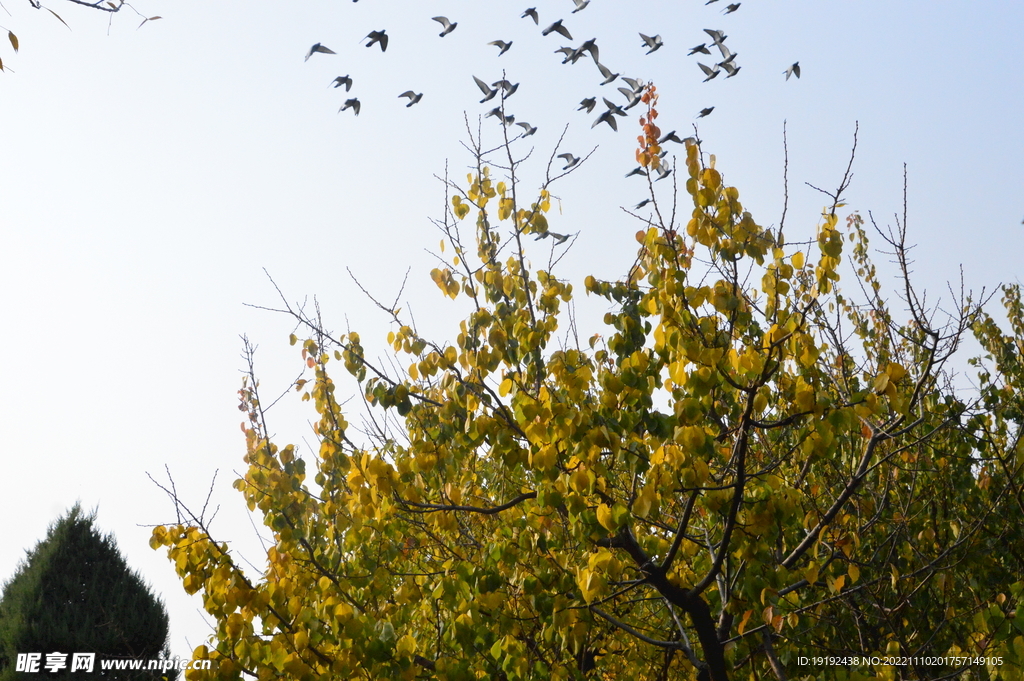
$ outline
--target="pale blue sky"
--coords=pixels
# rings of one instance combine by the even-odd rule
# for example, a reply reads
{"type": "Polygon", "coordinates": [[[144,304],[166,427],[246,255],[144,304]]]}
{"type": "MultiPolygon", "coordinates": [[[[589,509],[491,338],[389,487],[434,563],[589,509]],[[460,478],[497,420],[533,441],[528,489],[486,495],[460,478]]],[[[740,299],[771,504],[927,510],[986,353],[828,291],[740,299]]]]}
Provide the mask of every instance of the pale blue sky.
{"type": "MultiPolygon", "coordinates": [[[[172,506],[144,476],[170,466],[184,499],[200,507],[214,470],[221,469],[213,497],[223,508],[213,529],[256,562],[260,555],[240,497],[230,486],[244,451],[237,407],[243,332],[260,345],[258,365],[267,392],[282,390],[300,369],[288,319],[243,306],[277,304],[265,267],[292,301],[318,295],[330,327],[341,332],[348,323],[381,351],[388,326],[347,277],[348,266],[369,289],[390,300],[407,267],[413,268],[404,300],[428,335],[445,337],[464,309],[443,299],[428,277],[440,236],[428,220],[441,214],[445,194],[435,175],[466,176],[465,123],[488,111],[471,77],[522,82],[506,109],[540,129],[521,149],[536,148],[523,174],[526,189],[537,187],[562,128],[569,124],[560,153],[597,151],[586,165],[551,188],[563,211],[551,219],[552,231],[580,234],[560,273],[575,282],[584,312],[583,277],[616,278],[632,261],[638,224],[619,210],[646,197],[646,182],[622,176],[635,165],[636,116],[621,119],[618,135],[575,109],[582,98],[599,94],[618,101],[617,84],[604,86],[591,59],[564,67],[554,49],[596,36],[603,62],[617,72],[657,83],[662,127],[690,134],[700,108],[717,107],[700,125],[700,137],[759,224],[776,225],[782,208],[782,126],[788,119],[790,198],[786,232],[790,241],[813,235],[824,199],[803,182],[834,189],[846,168],[855,121],[861,127],[848,208],[872,212],[883,226],[902,210],[902,164],[908,164],[910,238],[921,283],[948,301],[944,284],[963,266],[969,288],[1019,280],[1024,208],[1023,5],[1009,1],[744,1],[738,12],[722,17],[723,2],[596,0],[576,15],[571,0],[535,0],[542,24],[519,18],[527,3],[494,1],[220,2],[137,0],[140,13],[164,17],[135,30],[141,19],[124,9],[107,30],[107,15],[49,0],[73,30],[21,0],[8,0],[0,22],[20,37],[19,55],[3,42],[0,57],[13,72],[0,74],[0,285],[5,332],[0,337],[0,438],[8,487],[0,511],[9,520],[0,551],[0,578],[6,579],[53,519],[77,500],[99,510],[99,526],[114,532],[131,564],[144,573],[171,606],[174,654],[186,655],[205,635],[197,599],[185,598],[168,560],[147,547],[148,525],[173,520],[172,506]],[[723,29],[743,71],[705,83],[688,48],[707,40],[702,28],[723,29]],[[384,28],[392,38],[387,53],[359,44],[368,31],[384,28]],[[576,40],[540,35],[540,28],[561,17],[576,40]],[[662,34],[666,46],[647,57],[639,33],[662,34]],[[439,39],[436,14],[460,22],[453,34],[439,39]],[[356,81],[350,95],[329,86],[333,77],[348,74],[356,81]],[[349,95],[362,99],[362,115],[336,111],[349,95]],[[408,88],[426,94],[409,109],[397,95],[408,88]],[[315,41],[338,52],[302,60],[315,41]],[[782,71],[799,59],[803,78],[786,82],[782,71]],[[486,42],[514,40],[504,57],[486,42]]],[[[303,424],[311,416],[292,399],[274,413],[281,441],[313,441],[303,424]]],[[[535,265],[546,261],[551,242],[532,244],[535,265]]],[[[501,126],[488,117],[483,134],[494,144],[501,126]]]]}

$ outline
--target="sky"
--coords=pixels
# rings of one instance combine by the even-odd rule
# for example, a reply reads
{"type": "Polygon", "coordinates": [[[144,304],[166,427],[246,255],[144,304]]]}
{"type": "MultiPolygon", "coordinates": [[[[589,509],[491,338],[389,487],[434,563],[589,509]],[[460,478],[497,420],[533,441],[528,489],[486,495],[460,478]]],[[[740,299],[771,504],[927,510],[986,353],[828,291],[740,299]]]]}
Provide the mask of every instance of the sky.
{"type": "MultiPolygon", "coordinates": [[[[826,197],[806,184],[834,190],[848,165],[856,125],[857,146],[845,211],[870,212],[883,229],[904,213],[904,171],[915,280],[943,310],[953,303],[946,282],[978,292],[1020,280],[1024,246],[1023,5],[1007,0],[855,0],[744,0],[736,12],[723,16],[727,2],[594,0],[577,14],[572,0],[535,0],[541,25],[522,17],[525,1],[313,0],[287,5],[259,0],[140,0],[113,16],[56,0],[47,3],[68,25],[20,0],[7,0],[0,8],[0,26],[17,34],[21,49],[0,45],[0,255],[0,438],[5,485],[0,514],[7,519],[0,548],[0,580],[6,580],[55,519],[79,500],[166,603],[172,620],[171,654],[186,656],[210,633],[198,597],[186,597],[168,559],[147,546],[152,525],[175,521],[174,506],[148,476],[167,484],[169,472],[182,499],[198,511],[210,493],[214,537],[259,567],[261,541],[232,482],[244,468],[237,395],[244,367],[242,334],[258,346],[255,365],[265,395],[283,393],[301,369],[301,356],[287,342],[295,322],[264,307],[317,299],[328,329],[360,331],[365,346],[384,356],[388,321],[353,281],[390,302],[410,276],[400,299],[427,338],[451,339],[467,308],[443,297],[431,281],[446,198],[443,176],[462,181],[473,159],[464,147],[468,129],[494,147],[502,134],[472,77],[522,83],[505,110],[539,129],[518,143],[525,191],[539,188],[553,153],[593,154],[550,188],[557,200],[549,228],[575,238],[556,272],[576,285],[583,337],[599,332],[603,306],[582,293],[585,275],[614,280],[626,272],[637,250],[633,234],[644,225],[623,211],[649,195],[645,179],[624,176],[633,167],[640,106],[619,120],[619,132],[591,125],[598,114],[576,111],[582,98],[598,95],[623,103],[619,82],[604,86],[591,58],[563,66],[555,49],[596,37],[603,65],[657,85],[661,128],[699,137],[758,224],[777,227],[783,208],[784,123],[788,149],[787,240],[812,239],[826,197]],[[706,83],[689,48],[709,40],[704,28],[723,30],[741,71],[706,83]],[[383,28],[391,38],[386,52],[363,46],[362,37],[383,28]],[[662,36],[664,47],[646,54],[639,33],[662,36]],[[432,16],[447,16],[459,26],[444,38],[432,16]],[[560,18],[575,40],[540,30],[560,18]],[[362,112],[337,111],[348,97],[359,97],[362,112]],[[352,76],[352,92],[331,87],[333,78],[352,76]],[[398,94],[411,89],[424,97],[410,108],[398,94]],[[336,52],[303,58],[318,41],[336,52]],[[798,60],[802,77],[786,80],[783,71],[798,60]],[[486,43],[512,40],[507,54],[486,43]]],[[[292,393],[269,414],[276,439],[310,449],[313,412],[292,393]]],[[[529,244],[531,261],[540,268],[565,248],[547,240],[529,244]]],[[[887,283],[896,284],[887,254],[875,254],[887,283]]],[[[660,201],[671,201],[670,178],[655,185],[660,201]]]]}

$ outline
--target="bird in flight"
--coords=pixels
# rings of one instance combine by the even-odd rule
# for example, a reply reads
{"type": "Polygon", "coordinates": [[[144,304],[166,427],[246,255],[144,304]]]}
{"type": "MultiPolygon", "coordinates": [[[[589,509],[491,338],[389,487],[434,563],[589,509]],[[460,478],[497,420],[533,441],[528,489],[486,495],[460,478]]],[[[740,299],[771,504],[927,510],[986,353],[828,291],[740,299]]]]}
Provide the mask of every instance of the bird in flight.
{"type": "Polygon", "coordinates": [[[713,40],[713,45],[719,45],[725,41],[729,37],[722,32],[717,30],[708,29],[704,29],[704,32],[708,34],[713,40]]]}
{"type": "Polygon", "coordinates": [[[488,45],[497,46],[500,50],[498,56],[502,55],[509,50],[513,43],[513,41],[506,42],[501,40],[494,40],[496,41],[489,42],[488,45]]]}
{"type": "Polygon", "coordinates": [[[535,8],[527,8],[521,16],[521,18],[529,17],[533,19],[536,25],[539,25],[539,17],[537,12],[535,8]]]}
{"type": "Polygon", "coordinates": [[[576,13],[587,7],[590,1],[591,0],[574,0],[576,7],[571,13],[576,13]]]}
{"type": "Polygon", "coordinates": [[[550,232],[543,232],[545,233],[538,234],[535,238],[535,240],[541,240],[546,238],[550,236],[554,239],[556,245],[563,243],[568,239],[570,235],[566,235],[550,232]]]}
{"type": "Polygon", "coordinates": [[[319,43],[315,43],[310,49],[305,58],[305,62],[315,53],[336,54],[334,51],[319,43]]]}
{"type": "Polygon", "coordinates": [[[379,43],[382,52],[386,51],[389,39],[384,29],[379,31],[372,31],[365,37],[370,39],[366,46],[367,47],[372,47],[375,43],[379,43]]]}
{"type": "Polygon", "coordinates": [[[711,107],[705,108],[701,110],[698,116],[698,118],[705,117],[711,113],[714,109],[715,107],[713,106],[711,107]]]}
{"type": "Polygon", "coordinates": [[[724,43],[717,45],[722,55],[723,61],[718,64],[719,66],[723,66],[724,64],[733,62],[738,53],[733,53],[724,43]]]}
{"type": "Polygon", "coordinates": [[[640,94],[646,85],[641,80],[623,77],[622,80],[628,84],[632,88],[632,92],[636,94],[640,94]]]}
{"type": "Polygon", "coordinates": [[[353,83],[352,78],[348,75],[344,76],[338,76],[332,81],[334,88],[337,88],[345,84],[346,92],[350,91],[353,83]]]}
{"type": "Polygon", "coordinates": [[[604,79],[600,84],[603,85],[609,84],[619,77],[619,73],[612,73],[611,70],[606,67],[598,62],[597,65],[604,79]]]}
{"type": "Polygon", "coordinates": [[[565,160],[566,164],[561,170],[566,170],[571,168],[580,162],[580,158],[575,156],[570,153],[564,153],[556,156],[565,160]]]}
{"type": "Polygon", "coordinates": [[[707,77],[705,78],[703,82],[706,82],[716,77],[719,73],[719,66],[716,64],[714,68],[706,66],[702,63],[698,62],[698,65],[703,71],[707,77]]]}
{"type": "Polygon", "coordinates": [[[721,62],[721,68],[726,71],[729,75],[726,77],[729,78],[735,76],[742,67],[738,66],[729,61],[721,62]]]}
{"type": "Polygon", "coordinates": [[[722,14],[727,14],[732,13],[738,10],[741,4],[742,3],[735,3],[727,6],[726,11],[722,14]]]}
{"type": "Polygon", "coordinates": [[[627,104],[623,110],[627,110],[639,104],[641,100],[641,94],[628,88],[620,88],[617,89],[627,98],[627,104]]]}
{"type": "Polygon", "coordinates": [[[551,25],[542,31],[542,35],[546,36],[553,32],[559,33],[568,39],[573,40],[572,36],[568,30],[562,24],[562,20],[560,19],[551,24],[551,25]]]}
{"type": "Polygon", "coordinates": [[[616,115],[623,116],[628,116],[625,112],[622,107],[613,103],[606,98],[602,98],[604,103],[608,109],[612,113],[616,115]]]}
{"type": "Polygon", "coordinates": [[[690,56],[697,53],[701,53],[710,55],[711,53],[704,42],[700,44],[694,47],[689,51],[688,56],[690,56]]]}
{"type": "Polygon", "coordinates": [[[519,86],[519,83],[513,84],[506,80],[499,80],[499,81],[492,83],[492,87],[501,89],[502,93],[502,99],[506,99],[516,92],[519,86]]]}
{"type": "Polygon", "coordinates": [[[599,116],[592,125],[592,129],[601,123],[607,123],[612,130],[617,132],[617,123],[614,117],[615,111],[608,109],[600,114],[599,116]]]}
{"type": "Polygon", "coordinates": [[[800,76],[800,67],[798,62],[794,62],[784,73],[788,82],[790,76],[796,76],[799,80],[800,76]]]}
{"type": "Polygon", "coordinates": [[[674,130],[664,135],[658,142],[659,145],[663,144],[668,141],[670,141],[682,144],[684,140],[678,137],[677,133],[674,130]]]}
{"type": "Polygon", "coordinates": [[[491,99],[496,96],[498,92],[498,88],[489,86],[486,83],[475,76],[473,76],[475,82],[485,96],[479,103],[483,103],[491,99]]]}
{"type": "Polygon", "coordinates": [[[457,26],[457,22],[450,22],[447,17],[442,16],[438,16],[431,19],[438,22],[442,25],[443,29],[439,36],[443,38],[445,36],[454,31],[457,26]]]}
{"type": "Polygon", "coordinates": [[[648,174],[642,166],[638,166],[625,175],[626,178],[630,177],[634,175],[644,176],[645,178],[648,174]]]}
{"type": "Polygon", "coordinates": [[[345,102],[338,112],[340,112],[350,108],[354,110],[355,115],[359,115],[361,107],[361,104],[358,98],[352,98],[345,101],[345,102]]]}
{"type": "Polygon", "coordinates": [[[418,94],[411,90],[408,90],[399,95],[399,98],[404,97],[408,97],[409,101],[406,106],[407,108],[412,106],[417,103],[422,99],[423,93],[418,94]]]}
{"type": "Polygon", "coordinates": [[[652,37],[640,33],[639,35],[643,40],[646,46],[650,48],[646,54],[650,54],[663,46],[663,41],[660,35],[656,35],[652,37]]]}
{"type": "Polygon", "coordinates": [[[537,130],[537,126],[532,126],[527,122],[519,122],[515,124],[522,127],[523,127],[525,132],[521,134],[524,137],[533,135],[537,130]]]}
{"type": "Polygon", "coordinates": [[[638,209],[642,208],[648,204],[649,202],[650,204],[651,199],[647,198],[649,199],[645,199],[636,205],[634,209],[638,210],[638,209]]]}
{"type": "Polygon", "coordinates": [[[579,107],[577,111],[581,110],[586,109],[587,113],[591,113],[596,105],[596,97],[590,97],[581,101],[579,107]]]}
{"type": "Polygon", "coordinates": [[[596,65],[599,63],[599,50],[596,44],[596,39],[589,39],[580,45],[580,47],[575,49],[572,59],[573,64],[582,56],[584,52],[588,52],[593,59],[596,65]]]}

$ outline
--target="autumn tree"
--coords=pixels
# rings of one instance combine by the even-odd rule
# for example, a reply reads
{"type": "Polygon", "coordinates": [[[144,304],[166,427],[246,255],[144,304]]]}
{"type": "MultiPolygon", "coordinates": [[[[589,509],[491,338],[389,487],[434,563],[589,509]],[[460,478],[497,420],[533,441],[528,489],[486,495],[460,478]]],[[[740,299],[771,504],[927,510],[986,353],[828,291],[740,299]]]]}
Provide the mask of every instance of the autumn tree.
{"type": "MultiPolygon", "coordinates": [[[[95,515],[86,515],[77,505],[50,527],[46,538],[30,551],[14,576],[5,584],[0,602],[0,680],[25,679],[26,673],[15,671],[18,653],[63,653],[67,655],[67,667],[55,673],[44,672],[48,678],[81,678],[84,672],[70,673],[71,655],[75,653],[97,653],[97,659],[157,659],[168,655],[168,618],[163,605],[138,574],[131,570],[120,553],[112,536],[102,536],[95,527],[95,515]]],[[[101,678],[152,680],[173,678],[173,674],[149,671],[101,670],[97,660],[91,675],[101,678]]]]}
{"type": "MultiPolygon", "coordinates": [[[[686,207],[653,192],[651,217],[639,217],[637,256],[616,282],[585,278],[585,292],[608,300],[605,327],[580,340],[565,319],[577,288],[553,271],[530,265],[549,230],[550,187],[565,176],[547,168],[537,195],[524,198],[524,161],[508,138],[490,152],[473,138],[475,164],[464,185],[450,184],[450,211],[440,220],[446,264],[430,273],[444,297],[465,303],[469,312],[451,343],[427,339],[396,306],[378,303],[393,326],[386,336],[399,372],[375,361],[374,344],[355,331],[333,335],[320,318],[285,304],[303,331],[291,338],[309,372],[293,386],[316,411],[317,450],[304,457],[295,445],[274,442],[252,360],[242,390],[247,469],[234,485],[274,537],[261,573],[248,572],[201,515],[153,531],[152,546],[166,548],[188,593],[200,593],[217,632],[194,656],[214,660],[214,672],[188,672],[188,678],[391,679],[1020,679],[1024,650],[1021,434],[1024,321],[1018,287],[1003,289],[1011,330],[1006,333],[965,293],[947,310],[925,307],[910,281],[905,221],[877,233],[897,263],[901,285],[894,297],[886,294],[870,257],[867,225],[857,212],[840,218],[849,170],[819,217],[796,241],[755,221],[698,140],[688,139],[675,175],[685,188],[686,207]],[[975,397],[959,396],[948,365],[972,328],[984,348],[975,397]],[[362,431],[343,408],[338,373],[350,375],[375,411],[362,431]],[[848,262],[853,294],[837,285],[848,262]]],[[[662,164],[654,87],[646,89],[637,160],[650,171],[662,164]]]]}

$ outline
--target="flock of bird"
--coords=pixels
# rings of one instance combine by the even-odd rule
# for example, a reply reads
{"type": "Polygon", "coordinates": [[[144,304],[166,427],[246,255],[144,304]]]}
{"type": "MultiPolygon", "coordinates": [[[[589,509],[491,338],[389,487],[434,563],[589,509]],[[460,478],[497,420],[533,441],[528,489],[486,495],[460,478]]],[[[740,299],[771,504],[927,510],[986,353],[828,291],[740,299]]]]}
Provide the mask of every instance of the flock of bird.
{"type": "MultiPolygon", "coordinates": [[[[605,107],[592,122],[591,129],[605,123],[614,131],[618,131],[617,117],[626,117],[629,109],[640,104],[647,85],[643,80],[623,76],[602,63],[596,39],[591,38],[576,47],[563,46],[554,51],[562,56],[562,64],[575,64],[584,57],[592,59],[600,75],[599,85],[604,86],[620,80],[627,86],[616,88],[626,101],[616,103],[601,95],[600,100],[605,107]]],[[[721,60],[710,66],[698,60],[697,65],[704,74],[703,82],[707,82],[726,72],[726,79],[736,76],[742,68],[736,61],[737,55],[725,43],[728,36],[721,30],[704,29],[710,40],[690,48],[688,55],[712,55],[715,49],[721,54],[721,60]]],[[[506,126],[516,125],[522,127],[521,138],[533,135],[538,128],[525,121],[516,121],[515,115],[506,112],[505,101],[517,91],[519,85],[504,78],[490,83],[474,75],[473,80],[483,96],[480,103],[496,100],[500,103],[485,114],[484,118],[493,117],[506,126]]],[[[642,167],[632,169],[625,177],[657,175],[656,182],[669,176],[673,170],[662,162],[657,169],[649,171],[642,167]]],[[[385,30],[373,30],[363,38],[368,48],[378,45],[383,53],[388,48],[389,38],[385,30]]],[[[648,36],[640,32],[641,46],[648,56],[665,46],[661,35],[648,36]]],[[[574,39],[569,29],[558,19],[540,31],[542,36],[557,34],[570,41],[574,39]]],[[[441,26],[440,39],[449,36],[459,25],[443,15],[431,18],[441,26]]],[[[592,114],[598,105],[598,95],[582,99],[577,110],[592,114]]],[[[406,108],[421,102],[423,94],[408,89],[397,96],[407,99],[406,108]]],[[[358,116],[362,104],[356,96],[344,101],[338,113],[351,109],[358,116]]],[[[347,94],[353,88],[353,78],[349,75],[335,77],[332,83],[335,88],[344,86],[347,94]]],[[[568,171],[582,160],[570,152],[558,155],[565,163],[561,170],[568,171]]],[[[682,139],[673,130],[659,138],[659,145],[671,142],[682,144],[695,138],[682,139]]],[[[512,40],[494,40],[486,44],[498,48],[498,58],[513,47],[512,40]]],[[[305,56],[307,61],[315,54],[336,54],[333,50],[316,42],[305,56]]],[[[532,20],[536,26],[540,27],[540,16],[535,6],[524,10],[520,18],[532,20]]],[[[799,62],[795,62],[783,72],[787,81],[793,76],[800,78],[799,62]]],[[[574,0],[573,15],[586,8],[592,0],[574,0]]],[[[700,110],[695,117],[702,118],[711,114],[716,107],[708,106],[700,110]]],[[[740,8],[741,2],[726,5],[724,14],[732,14],[740,8]]],[[[561,243],[568,237],[564,235],[552,234],[556,242],[561,243]]],[[[648,203],[648,198],[635,206],[638,210],[648,203]]],[[[707,0],[706,5],[719,0],[707,0]]]]}
{"type": "MultiPolygon", "coordinates": [[[[606,123],[614,132],[618,129],[616,117],[626,116],[626,111],[640,103],[646,83],[638,79],[624,77],[600,62],[596,39],[588,39],[577,47],[563,46],[554,51],[563,56],[562,64],[574,64],[588,54],[594,62],[601,76],[600,85],[605,85],[621,80],[630,87],[619,87],[618,91],[625,97],[625,104],[615,104],[605,97],[600,97],[606,109],[597,116],[591,127],[606,123]]],[[[727,37],[721,30],[703,29],[711,39],[690,49],[688,56],[700,54],[710,55],[715,48],[721,53],[722,60],[709,66],[698,60],[697,64],[705,76],[704,82],[712,80],[724,71],[729,79],[738,74],[742,67],[736,63],[737,54],[724,44],[727,37]]],[[[504,112],[504,102],[519,87],[503,80],[488,84],[474,75],[474,81],[484,95],[481,103],[495,98],[500,92],[502,105],[489,111],[486,116],[493,116],[506,125],[515,124],[515,116],[504,112]]],[[[378,44],[382,52],[387,50],[389,38],[385,30],[373,30],[364,38],[367,48],[378,44]]],[[[661,35],[650,36],[640,33],[641,45],[649,56],[665,45],[661,35]]],[[[556,33],[569,40],[574,40],[570,31],[559,18],[541,31],[542,37],[556,33]]],[[[439,37],[444,38],[459,26],[444,15],[431,18],[441,26],[439,37]]],[[[421,101],[423,94],[408,89],[397,96],[407,99],[406,107],[411,107],[421,101]]],[[[344,101],[338,113],[350,109],[357,115],[361,112],[361,102],[356,96],[344,101]]],[[[498,48],[498,57],[503,55],[514,45],[511,40],[495,40],[486,44],[498,48]]],[[[315,54],[336,54],[333,50],[317,42],[308,50],[306,61],[315,54]]],[[[335,88],[344,86],[347,94],[354,84],[350,75],[336,77],[332,83],[335,88]]],[[[535,25],[540,25],[540,16],[534,6],[521,13],[522,19],[532,19],[535,25]]],[[[592,113],[597,103],[596,96],[582,100],[578,109],[592,113]]],[[[787,81],[792,76],[800,77],[800,69],[798,61],[784,72],[787,81]]],[[[571,13],[582,11],[590,4],[590,0],[573,0],[575,7],[571,13]]],[[[525,136],[533,134],[537,128],[525,122],[519,122],[525,136]]],[[[726,5],[724,14],[732,14],[740,8],[741,2],[726,5]]],[[[712,106],[700,109],[697,118],[708,116],[716,108],[712,106]]],[[[720,0],[706,0],[708,5],[720,0]]]]}

